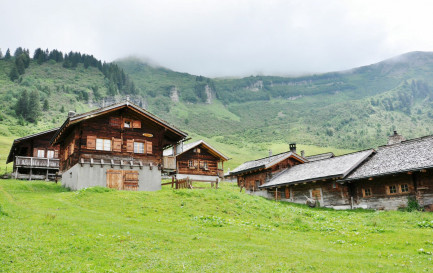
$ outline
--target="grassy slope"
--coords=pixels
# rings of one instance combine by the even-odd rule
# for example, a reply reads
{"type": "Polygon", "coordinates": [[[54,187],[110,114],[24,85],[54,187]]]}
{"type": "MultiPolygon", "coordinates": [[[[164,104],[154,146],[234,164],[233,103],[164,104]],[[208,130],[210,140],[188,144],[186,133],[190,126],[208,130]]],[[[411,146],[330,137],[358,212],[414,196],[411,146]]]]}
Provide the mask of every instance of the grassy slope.
{"type": "Polygon", "coordinates": [[[109,191],[97,188],[74,192],[66,191],[58,185],[49,183],[6,180],[0,180],[0,272],[70,272],[88,271],[105,272],[247,272],[416,272],[431,271],[432,255],[424,252],[433,252],[432,228],[422,228],[417,225],[422,221],[433,221],[433,215],[428,213],[415,213],[372,211],[337,211],[307,208],[303,206],[271,201],[237,192],[238,188],[232,184],[223,184],[221,190],[183,190],[173,191],[169,187],[157,192],[139,192],[109,191]]]}

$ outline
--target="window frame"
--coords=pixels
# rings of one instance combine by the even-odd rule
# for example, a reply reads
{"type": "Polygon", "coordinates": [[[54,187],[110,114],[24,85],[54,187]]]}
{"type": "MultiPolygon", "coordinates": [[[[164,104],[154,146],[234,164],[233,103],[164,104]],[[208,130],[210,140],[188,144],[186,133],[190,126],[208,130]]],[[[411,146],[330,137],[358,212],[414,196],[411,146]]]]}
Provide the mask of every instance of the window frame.
{"type": "MultiPolygon", "coordinates": [[[[145,142],[135,141],[134,140],[133,149],[135,151],[132,151],[136,154],[146,154],[146,144],[145,142]],[[141,148],[142,152],[136,151],[136,143],[138,147],[140,144],[142,148],[142,150],[141,148]]],[[[139,148],[140,150],[140,147],[139,148]]]]}
{"type": "Polygon", "coordinates": [[[133,121],[129,119],[124,119],[123,122],[123,128],[133,128],[133,121]],[[126,126],[127,122],[129,125],[130,126],[126,126]]]}
{"type": "Polygon", "coordinates": [[[45,158],[45,149],[37,149],[37,158],[45,158]],[[42,153],[42,156],[40,156],[40,153],[42,153]]]}
{"type": "Polygon", "coordinates": [[[395,195],[399,193],[398,190],[398,186],[396,185],[389,185],[388,188],[388,194],[391,195],[395,195]],[[391,188],[393,188],[395,192],[393,192],[392,193],[391,188]]]}
{"type": "Polygon", "coordinates": [[[100,151],[112,151],[112,141],[111,139],[103,138],[96,138],[95,143],[95,150],[100,151]],[[98,149],[98,141],[102,141],[102,149],[98,149]],[[106,143],[108,140],[109,145],[106,145],[106,143]],[[110,149],[108,149],[104,148],[107,146],[109,147],[106,147],[110,149]]]}
{"type": "Polygon", "coordinates": [[[48,159],[54,159],[55,153],[55,151],[53,150],[47,150],[47,153],[46,154],[48,159]],[[52,156],[49,156],[50,155],[52,156]]]}
{"type": "Polygon", "coordinates": [[[400,193],[404,194],[409,193],[409,186],[406,182],[405,184],[400,184],[399,187],[400,193]],[[406,190],[404,191],[403,192],[403,187],[404,185],[406,190]]]}
{"type": "Polygon", "coordinates": [[[371,188],[362,188],[362,192],[363,198],[368,198],[373,196],[373,192],[371,188]],[[367,190],[369,193],[370,194],[367,194],[367,190]]]}
{"type": "Polygon", "coordinates": [[[194,164],[193,160],[188,160],[188,168],[192,169],[196,168],[194,166],[194,164]]]}

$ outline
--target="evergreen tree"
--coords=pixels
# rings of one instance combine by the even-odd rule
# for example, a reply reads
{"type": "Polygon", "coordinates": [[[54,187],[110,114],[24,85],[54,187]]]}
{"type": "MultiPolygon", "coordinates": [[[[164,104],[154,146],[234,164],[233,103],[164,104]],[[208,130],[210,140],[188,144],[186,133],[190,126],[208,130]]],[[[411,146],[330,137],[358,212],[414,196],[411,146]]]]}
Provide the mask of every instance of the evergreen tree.
{"type": "Polygon", "coordinates": [[[49,104],[48,99],[45,99],[44,102],[43,107],[43,111],[48,111],[49,109],[49,104]]]}
{"type": "Polygon", "coordinates": [[[24,52],[22,48],[20,47],[18,47],[15,52],[14,55],[14,57],[18,58],[16,57],[18,57],[24,52]]]}
{"type": "Polygon", "coordinates": [[[108,88],[108,95],[113,96],[117,95],[117,90],[116,85],[112,82],[110,82],[108,88]]]}
{"type": "Polygon", "coordinates": [[[24,89],[21,94],[15,106],[15,111],[18,117],[21,117],[25,119],[27,118],[28,111],[29,105],[29,97],[28,93],[26,89],[24,89]]]}
{"type": "Polygon", "coordinates": [[[11,70],[9,74],[10,80],[13,81],[17,80],[19,77],[19,73],[16,65],[14,65],[11,70]]]}
{"type": "Polygon", "coordinates": [[[93,91],[94,98],[96,101],[100,100],[101,96],[101,94],[100,94],[98,86],[97,87],[96,85],[92,87],[92,91],[93,91]]]}
{"type": "Polygon", "coordinates": [[[60,112],[63,113],[65,112],[65,109],[63,104],[61,108],[60,107],[60,112]]]}
{"type": "Polygon", "coordinates": [[[17,68],[19,74],[21,75],[25,73],[25,65],[23,61],[23,58],[19,57],[15,59],[16,68],[17,68]]]}
{"type": "Polygon", "coordinates": [[[8,48],[5,54],[5,55],[4,59],[7,60],[9,60],[11,57],[10,51],[9,48],[8,48]]]}
{"type": "Polygon", "coordinates": [[[39,98],[39,93],[37,90],[33,90],[30,94],[29,98],[29,102],[28,111],[27,120],[34,123],[35,122],[36,122],[38,118],[41,114],[41,110],[39,98]]]}
{"type": "Polygon", "coordinates": [[[4,58],[3,57],[3,54],[0,48],[0,59],[4,58]]]}

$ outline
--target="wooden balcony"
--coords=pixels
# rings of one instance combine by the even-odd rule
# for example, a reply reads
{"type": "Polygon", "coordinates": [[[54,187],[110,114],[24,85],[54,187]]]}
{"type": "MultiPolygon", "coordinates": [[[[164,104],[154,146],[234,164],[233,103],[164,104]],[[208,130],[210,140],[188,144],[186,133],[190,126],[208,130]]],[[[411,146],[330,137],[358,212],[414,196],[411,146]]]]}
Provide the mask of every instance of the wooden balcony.
{"type": "Polygon", "coordinates": [[[176,170],[176,157],[174,156],[163,156],[163,169],[168,170],[176,170]]]}
{"type": "Polygon", "coordinates": [[[15,167],[26,168],[31,168],[50,169],[59,169],[59,159],[49,158],[26,157],[23,156],[16,156],[15,159],[15,167]]]}

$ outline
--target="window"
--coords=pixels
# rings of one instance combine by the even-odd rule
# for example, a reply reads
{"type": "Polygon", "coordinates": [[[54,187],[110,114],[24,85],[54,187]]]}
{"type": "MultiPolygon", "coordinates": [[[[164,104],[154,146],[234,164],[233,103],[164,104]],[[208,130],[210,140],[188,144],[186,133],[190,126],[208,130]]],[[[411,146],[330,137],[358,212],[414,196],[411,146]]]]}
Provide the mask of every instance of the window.
{"type": "Polygon", "coordinates": [[[372,192],[371,188],[365,188],[367,189],[362,189],[363,195],[363,197],[368,197],[372,196],[372,192]]]}
{"type": "Polygon", "coordinates": [[[203,163],[203,168],[204,170],[208,170],[208,164],[205,160],[203,163]]]}
{"type": "Polygon", "coordinates": [[[111,140],[107,139],[101,139],[97,138],[96,141],[96,150],[107,151],[111,151],[111,140]]]}
{"type": "Polygon", "coordinates": [[[51,158],[49,159],[54,158],[54,151],[52,150],[48,150],[47,153],[47,158],[51,158]]]}
{"type": "Polygon", "coordinates": [[[188,163],[188,167],[190,168],[194,168],[194,165],[192,160],[189,160],[188,163]]]}
{"type": "Polygon", "coordinates": [[[134,153],[144,153],[144,143],[140,142],[134,142],[134,153]]]}
{"type": "Polygon", "coordinates": [[[222,170],[223,168],[223,166],[222,161],[219,161],[217,165],[218,170],[222,170]]]}
{"type": "Polygon", "coordinates": [[[39,149],[38,148],[37,157],[41,157],[41,158],[45,157],[45,150],[39,149]]]}
{"type": "Polygon", "coordinates": [[[397,193],[397,187],[394,185],[390,186],[389,187],[389,192],[390,194],[394,194],[397,193]]]}
{"type": "Polygon", "coordinates": [[[332,188],[335,189],[339,188],[338,187],[337,183],[335,182],[332,183],[332,188]]]}
{"type": "Polygon", "coordinates": [[[255,188],[258,189],[260,185],[260,180],[256,180],[255,183],[255,188]]]}
{"type": "Polygon", "coordinates": [[[131,128],[131,121],[129,120],[125,120],[124,123],[124,128],[131,128]]]}
{"type": "Polygon", "coordinates": [[[402,193],[409,192],[408,184],[404,184],[400,185],[400,188],[402,193]]]}
{"type": "Polygon", "coordinates": [[[201,152],[200,148],[196,148],[192,150],[194,151],[192,152],[199,153],[201,152]]]}

